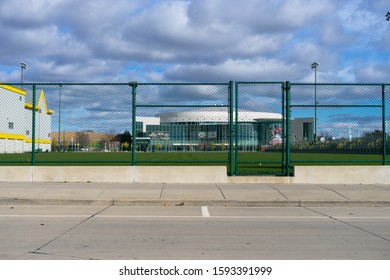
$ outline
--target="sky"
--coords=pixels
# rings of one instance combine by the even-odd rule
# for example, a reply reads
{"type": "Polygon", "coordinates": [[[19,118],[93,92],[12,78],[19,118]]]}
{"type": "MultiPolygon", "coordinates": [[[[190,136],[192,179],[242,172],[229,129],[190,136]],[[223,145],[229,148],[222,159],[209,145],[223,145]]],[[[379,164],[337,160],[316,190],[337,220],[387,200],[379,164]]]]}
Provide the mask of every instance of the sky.
{"type": "MultiPolygon", "coordinates": [[[[390,1],[344,0],[193,0],[181,1],[159,0],[1,0],[0,5],[0,30],[2,37],[0,48],[0,82],[20,83],[21,76],[20,61],[29,64],[24,71],[24,82],[169,82],[277,81],[314,82],[314,72],[310,65],[317,61],[317,82],[390,83],[390,25],[385,16],[390,7],[390,1]]],[[[83,109],[91,119],[95,117],[94,113],[102,115],[103,105],[108,107],[107,111],[113,111],[117,104],[110,99],[89,102],[83,109]]],[[[77,102],[64,87],[63,110],[77,102]]],[[[362,126],[363,120],[351,122],[356,127],[362,126]]],[[[124,115],[118,114],[111,119],[121,119],[124,115]]],[[[346,112],[338,115],[341,123],[346,112]]],[[[365,124],[369,124],[370,112],[368,112],[365,124]]],[[[346,127],[352,124],[344,124],[343,131],[346,127]]]]}
{"type": "Polygon", "coordinates": [[[20,61],[26,62],[28,66],[24,74],[25,82],[124,82],[136,80],[140,82],[183,81],[208,81],[223,82],[231,80],[238,81],[280,81],[311,82],[314,75],[310,66],[313,61],[320,63],[317,72],[319,82],[388,82],[390,69],[390,23],[385,20],[385,14],[390,8],[390,2],[383,0],[273,0],[197,0],[181,1],[159,0],[96,0],[90,1],[68,0],[1,0],[0,5],[0,30],[3,39],[0,48],[0,80],[7,82],[20,82],[20,61]]]}

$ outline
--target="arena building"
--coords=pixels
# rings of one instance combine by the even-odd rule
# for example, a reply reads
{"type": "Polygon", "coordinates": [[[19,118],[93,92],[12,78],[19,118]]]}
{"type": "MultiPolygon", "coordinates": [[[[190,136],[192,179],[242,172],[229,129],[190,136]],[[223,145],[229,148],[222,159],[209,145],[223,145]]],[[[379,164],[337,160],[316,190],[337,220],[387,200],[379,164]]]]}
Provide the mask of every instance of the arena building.
{"type": "MultiPolygon", "coordinates": [[[[209,108],[211,109],[194,110],[164,113],[154,117],[136,117],[136,129],[137,149],[144,151],[223,151],[229,148],[230,138],[229,111],[225,108],[209,108]]],[[[273,146],[282,144],[283,139],[282,114],[267,112],[258,112],[243,110],[238,111],[237,143],[239,151],[261,151],[273,146]]],[[[294,142],[313,139],[313,118],[291,119],[292,134],[291,138],[294,142]]]]}

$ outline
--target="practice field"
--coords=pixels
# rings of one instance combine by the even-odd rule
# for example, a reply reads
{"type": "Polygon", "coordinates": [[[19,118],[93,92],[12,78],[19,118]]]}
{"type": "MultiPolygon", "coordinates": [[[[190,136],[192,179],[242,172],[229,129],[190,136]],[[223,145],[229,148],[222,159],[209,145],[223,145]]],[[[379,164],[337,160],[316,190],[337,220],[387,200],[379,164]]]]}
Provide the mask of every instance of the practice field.
{"type": "MultiPolygon", "coordinates": [[[[65,152],[63,153],[52,152],[48,153],[35,153],[35,165],[40,166],[123,166],[132,164],[132,156],[131,152],[65,152]]],[[[193,166],[202,165],[210,166],[214,165],[227,166],[229,171],[229,153],[221,152],[136,152],[136,165],[143,166],[178,166],[182,165],[193,166]]],[[[234,158],[233,161],[239,175],[283,175],[283,159],[281,153],[267,152],[239,152],[237,165],[234,158]]],[[[382,164],[382,156],[378,154],[351,154],[319,153],[291,153],[291,166],[300,165],[378,165],[382,164]]],[[[0,154],[0,165],[25,166],[31,165],[31,153],[25,153],[23,154],[0,154]]]]}

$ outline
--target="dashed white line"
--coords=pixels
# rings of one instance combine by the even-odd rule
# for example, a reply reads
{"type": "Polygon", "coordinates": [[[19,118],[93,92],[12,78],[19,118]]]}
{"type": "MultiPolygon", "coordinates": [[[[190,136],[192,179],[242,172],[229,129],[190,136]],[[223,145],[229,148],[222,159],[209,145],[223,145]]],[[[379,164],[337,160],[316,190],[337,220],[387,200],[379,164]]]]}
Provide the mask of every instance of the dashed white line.
{"type": "Polygon", "coordinates": [[[202,216],[205,217],[210,217],[210,214],[207,206],[202,206],[201,208],[202,212],[202,216]]]}

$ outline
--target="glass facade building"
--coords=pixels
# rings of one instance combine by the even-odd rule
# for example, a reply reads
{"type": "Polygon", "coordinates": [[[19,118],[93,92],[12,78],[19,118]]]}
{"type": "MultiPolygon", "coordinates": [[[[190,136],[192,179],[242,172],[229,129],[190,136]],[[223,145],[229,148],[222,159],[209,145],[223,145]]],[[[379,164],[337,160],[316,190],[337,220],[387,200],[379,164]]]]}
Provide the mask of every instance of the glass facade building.
{"type": "MultiPolygon", "coordinates": [[[[154,118],[149,118],[143,121],[141,116],[137,121],[136,127],[137,135],[137,150],[148,151],[222,151],[229,149],[230,139],[230,129],[227,112],[215,110],[213,111],[190,111],[162,114],[158,117],[154,118]]],[[[259,151],[275,145],[281,144],[283,139],[282,118],[281,114],[259,112],[239,111],[238,118],[238,125],[236,128],[238,149],[241,151],[259,151]]],[[[301,139],[310,137],[308,129],[304,129],[308,124],[311,119],[305,119],[305,122],[298,121],[294,127],[299,130],[299,138],[301,139]]]]}

